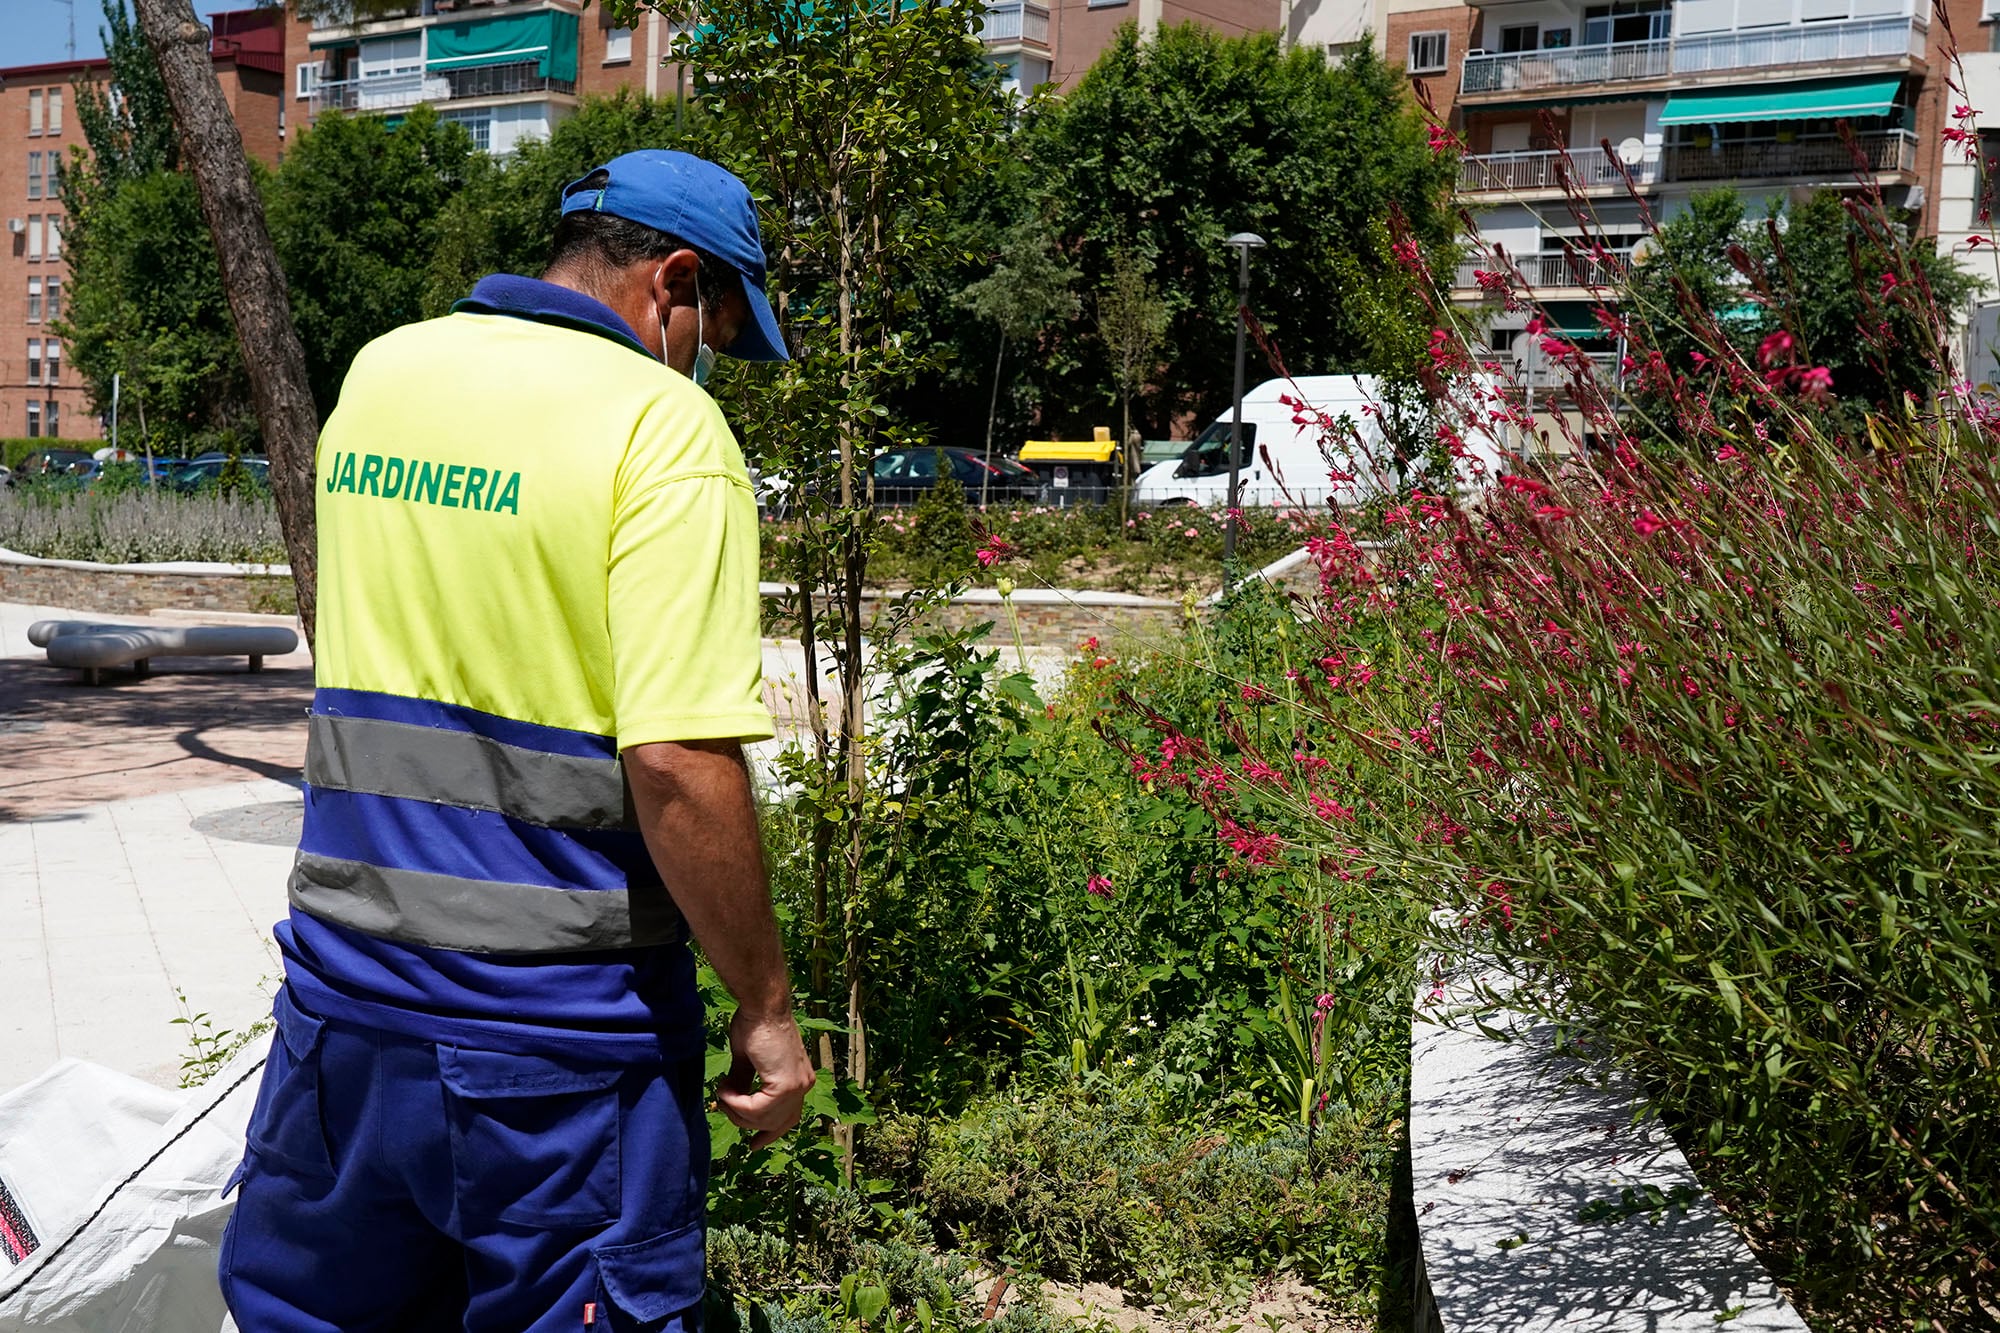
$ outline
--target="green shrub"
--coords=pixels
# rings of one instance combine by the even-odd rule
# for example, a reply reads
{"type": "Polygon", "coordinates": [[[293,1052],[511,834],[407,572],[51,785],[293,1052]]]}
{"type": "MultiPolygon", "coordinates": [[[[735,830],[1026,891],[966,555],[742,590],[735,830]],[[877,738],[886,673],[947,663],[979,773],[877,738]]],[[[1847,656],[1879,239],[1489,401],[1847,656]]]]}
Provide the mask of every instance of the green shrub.
{"type": "Polygon", "coordinates": [[[283,563],[287,558],[273,502],[267,497],[240,497],[211,493],[185,496],[139,487],[83,491],[59,482],[0,490],[0,546],[44,558],[124,563],[186,561],[237,563],[283,563]]]}
{"type": "Polygon", "coordinates": [[[912,512],[906,549],[912,561],[924,569],[931,579],[941,582],[960,577],[975,569],[973,528],[964,487],[948,473],[947,457],[939,450],[940,477],[920,497],[912,512]]]}
{"type": "Polygon", "coordinates": [[[1004,1260],[1065,1281],[1104,1280],[1165,1296],[1253,1275],[1289,1272],[1351,1300],[1366,1295],[1382,1264],[1387,1222],[1386,1147],[1355,1121],[1328,1122],[1312,1146],[1298,1129],[1269,1130],[1249,1123],[1213,1128],[1161,1117],[1139,1096],[1055,1092],[1034,1098],[990,1098],[950,1125],[886,1132],[875,1151],[899,1156],[888,1168],[911,1176],[914,1196],[949,1238],[997,1263],[1004,1260]]]}

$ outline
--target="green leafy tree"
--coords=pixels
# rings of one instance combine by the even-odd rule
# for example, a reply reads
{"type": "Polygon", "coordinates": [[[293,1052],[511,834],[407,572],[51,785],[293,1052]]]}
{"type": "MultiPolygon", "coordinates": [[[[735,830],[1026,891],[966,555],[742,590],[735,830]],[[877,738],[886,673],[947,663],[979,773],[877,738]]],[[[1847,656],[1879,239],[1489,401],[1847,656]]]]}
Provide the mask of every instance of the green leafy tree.
{"type": "Polygon", "coordinates": [[[78,190],[115,188],[117,182],[140,178],[179,166],[179,144],[159,67],[123,0],[101,0],[105,23],[99,32],[111,70],[108,85],[80,84],[76,91],[76,114],[89,151],[76,150],[63,181],[64,199],[74,216],[78,190]]]}
{"type": "Polygon", "coordinates": [[[1958,309],[1984,285],[1934,248],[1912,244],[1911,219],[1878,206],[1871,198],[1824,190],[1792,206],[1774,203],[1763,216],[1752,216],[1732,188],[1696,194],[1686,211],[1660,226],[1619,294],[1622,313],[1664,373],[1636,376],[1634,397],[1657,435],[1672,436],[1684,414],[1674,411],[1676,399],[1696,390],[1707,395],[1719,417],[1731,428],[1747,428],[1755,395],[1745,376],[1786,376],[1797,370],[1824,371],[1822,405],[1857,419],[1869,409],[1899,410],[1905,394],[1928,400],[1944,385],[1936,350],[1945,342],[1936,311],[1958,309]]]}
{"type": "MultiPolygon", "coordinates": [[[[962,299],[978,316],[992,323],[999,335],[995,357],[984,453],[990,465],[1007,344],[1032,338],[1054,320],[1072,317],[1080,306],[1072,289],[1078,273],[1056,253],[1053,237],[1044,218],[1032,214],[1009,229],[992,272],[965,288],[962,299]]],[[[990,469],[982,474],[979,504],[986,507],[990,469]]]]}
{"type": "Polygon", "coordinates": [[[670,99],[656,99],[629,88],[606,97],[585,99],[575,114],[560,122],[548,138],[525,141],[502,163],[481,162],[467,173],[464,187],[445,207],[437,223],[422,305],[426,315],[444,314],[479,278],[497,271],[535,275],[546,265],[557,219],[561,188],[614,156],[637,149],[692,145],[688,137],[698,132],[699,119],[670,99]]]}
{"type": "Polygon", "coordinates": [[[143,414],[151,448],[178,455],[253,436],[249,386],[193,181],[180,172],[158,171],[90,194],[86,213],[74,214],[66,245],[69,278],[63,319],[54,326],[101,411],[109,409],[114,375],[122,376],[125,409],[143,414]]]}
{"type": "MultiPolygon", "coordinates": [[[[905,336],[921,273],[950,256],[951,200],[1000,156],[1005,125],[977,33],[979,10],[927,0],[892,7],[867,0],[703,0],[697,24],[691,8],[664,7],[681,24],[674,55],[693,70],[707,119],[706,150],[747,179],[760,200],[777,310],[795,359],[778,366],[742,368],[717,386],[736,401],[739,427],[764,465],[788,472],[804,500],[794,608],[805,650],[811,745],[794,755],[803,801],[824,813],[812,840],[811,999],[821,1017],[838,1003],[845,1011],[845,1060],[823,1039],[819,1058],[864,1086],[868,1079],[867,1012],[877,940],[873,927],[889,879],[870,862],[871,834],[889,810],[878,784],[871,783],[861,602],[874,535],[871,458],[882,446],[910,441],[912,433],[891,417],[886,399],[936,364],[936,354],[905,336]],[[820,697],[818,661],[831,655],[840,681],[837,701],[820,697]]],[[[613,1],[613,12],[633,13],[637,5],[613,1]]]]}
{"type": "MultiPolygon", "coordinates": [[[[1256,257],[1252,306],[1296,374],[1368,370],[1375,331],[1340,296],[1354,269],[1381,273],[1392,261],[1375,246],[1371,228],[1397,206],[1419,246],[1439,256],[1454,252],[1453,163],[1434,152],[1403,77],[1366,44],[1337,67],[1309,50],[1281,51],[1274,35],[1229,38],[1191,24],[1163,29],[1143,42],[1129,24],[1071,93],[1031,115],[1026,149],[1071,261],[1088,274],[1110,273],[1116,251],[1129,250],[1154,276],[1169,314],[1160,359],[1170,369],[1134,400],[1148,427],[1162,430],[1185,413],[1214,415],[1230,395],[1236,265],[1222,239],[1239,230],[1255,231],[1269,243],[1256,257]]],[[[1082,425],[1118,383],[1105,345],[1080,318],[1055,331],[1038,366],[1042,401],[1057,422],[1082,425]]]]}
{"type": "Polygon", "coordinates": [[[322,419],[331,411],[348,366],[364,344],[395,327],[421,318],[430,257],[437,248],[443,210],[487,164],[463,126],[439,118],[429,107],[418,107],[393,128],[381,116],[322,115],[291,149],[270,193],[271,231],[288,280],[294,319],[305,348],[316,407],[322,419]]]}
{"type": "Polygon", "coordinates": [[[1159,370],[1159,352],[1168,328],[1169,311],[1151,277],[1129,250],[1119,249],[1113,255],[1110,274],[1096,295],[1096,332],[1104,345],[1115,380],[1121,411],[1120,445],[1124,485],[1120,495],[1120,518],[1124,519],[1139,452],[1133,446],[1131,400],[1159,370]]]}

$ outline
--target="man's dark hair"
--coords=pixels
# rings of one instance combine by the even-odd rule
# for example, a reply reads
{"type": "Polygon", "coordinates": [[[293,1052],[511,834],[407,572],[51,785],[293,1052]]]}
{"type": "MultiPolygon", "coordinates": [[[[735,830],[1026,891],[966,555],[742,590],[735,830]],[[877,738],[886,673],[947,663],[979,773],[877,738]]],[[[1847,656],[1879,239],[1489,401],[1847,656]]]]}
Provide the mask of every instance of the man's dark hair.
{"type": "MultiPolygon", "coordinates": [[[[705,311],[714,316],[726,294],[740,286],[740,277],[733,268],[706,252],[669,233],[617,215],[581,209],[561,217],[556,228],[548,271],[564,271],[588,281],[608,279],[615,273],[637,263],[663,259],[680,250],[692,250],[699,261],[702,301],[705,311]]],[[[569,193],[595,191],[609,184],[609,172],[599,169],[576,184],[569,193]]]]}

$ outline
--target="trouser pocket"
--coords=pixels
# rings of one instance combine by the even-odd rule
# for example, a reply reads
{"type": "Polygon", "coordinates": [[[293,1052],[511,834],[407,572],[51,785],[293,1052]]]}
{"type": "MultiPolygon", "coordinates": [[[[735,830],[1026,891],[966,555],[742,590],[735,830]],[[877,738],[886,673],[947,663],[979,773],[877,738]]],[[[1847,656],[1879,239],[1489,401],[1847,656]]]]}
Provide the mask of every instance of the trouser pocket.
{"type": "Polygon", "coordinates": [[[246,1135],[250,1150],[300,1176],[331,1180],[335,1173],[323,1122],[320,1062],[324,1023],[295,1006],[287,990],[281,990],[273,1010],[276,1027],[246,1135]]]}
{"type": "Polygon", "coordinates": [[[598,1247],[592,1252],[597,1265],[600,1295],[611,1316],[608,1322],[614,1333],[637,1328],[655,1329],[679,1315],[692,1328],[705,1290],[705,1225],[700,1219],[639,1243],[598,1247]]]}
{"type": "Polygon", "coordinates": [[[619,1216],[620,1160],[620,1067],[439,1046],[437,1055],[449,1126],[457,1207],[462,1226],[497,1222],[529,1227],[587,1227],[607,1224],[619,1216]]]}

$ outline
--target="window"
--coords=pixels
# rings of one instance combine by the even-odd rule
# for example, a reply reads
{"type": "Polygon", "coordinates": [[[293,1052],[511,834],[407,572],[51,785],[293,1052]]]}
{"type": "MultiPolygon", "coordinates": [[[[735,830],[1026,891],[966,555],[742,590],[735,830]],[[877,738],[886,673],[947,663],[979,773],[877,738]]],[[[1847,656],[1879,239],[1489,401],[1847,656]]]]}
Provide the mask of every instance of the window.
{"type": "Polygon", "coordinates": [[[604,63],[629,62],[632,56],[632,29],[628,27],[615,27],[607,30],[604,63]]]}
{"type": "Polygon", "coordinates": [[[50,338],[45,345],[45,365],[44,384],[55,388],[60,382],[61,342],[50,338]]]}
{"type": "Polygon", "coordinates": [[[1539,24],[1511,25],[1500,28],[1500,50],[1504,53],[1520,53],[1536,49],[1539,37],[1539,24]]]}
{"type": "Polygon", "coordinates": [[[491,152],[492,136],[492,117],[491,110],[449,111],[441,113],[440,119],[463,125],[470,135],[476,148],[483,152],[491,152]]]}
{"type": "Polygon", "coordinates": [[[31,138],[43,135],[44,123],[44,95],[41,89],[31,89],[28,93],[28,104],[29,120],[28,133],[31,138]]]}
{"type": "Polygon", "coordinates": [[[359,77],[366,79],[422,74],[424,66],[422,33],[411,33],[360,43],[356,63],[359,77]]]}
{"type": "Polygon", "coordinates": [[[44,154],[39,151],[32,151],[27,154],[27,196],[29,200],[40,200],[43,196],[43,166],[44,154]]]}
{"type": "Polygon", "coordinates": [[[60,135],[63,131],[63,89],[50,87],[47,91],[47,133],[51,136],[60,135]]]}
{"type": "Polygon", "coordinates": [[[46,318],[52,322],[61,316],[61,279],[51,277],[46,280],[46,318]]]}
{"type": "Polygon", "coordinates": [[[42,382],[42,352],[43,344],[41,338],[27,340],[27,353],[26,362],[27,368],[26,383],[39,386],[42,382]]]}
{"type": "Polygon", "coordinates": [[[1413,74],[1442,72],[1447,68],[1448,48],[1448,32],[1438,32],[1412,33],[1409,39],[1408,72],[1413,74]]]}
{"type": "Polygon", "coordinates": [[[1584,45],[1666,40],[1671,32],[1671,0],[1614,0],[1614,3],[1590,5],[1584,9],[1584,45]]]}
{"type": "Polygon", "coordinates": [[[40,323],[42,318],[44,279],[32,276],[28,281],[27,310],[27,323],[40,323]]]}
{"type": "Polygon", "coordinates": [[[1572,42],[1572,29],[1566,26],[1546,29],[1542,35],[1542,48],[1546,50],[1568,49],[1572,42]]]}
{"type": "Polygon", "coordinates": [[[46,435],[50,438],[57,438],[60,434],[59,403],[54,400],[48,400],[43,403],[45,417],[46,435]]]}
{"type": "Polygon", "coordinates": [[[49,215],[46,221],[46,257],[52,261],[61,258],[61,217],[57,215],[49,215]]]}
{"type": "Polygon", "coordinates": [[[31,399],[25,404],[26,418],[26,437],[31,438],[39,438],[41,434],[42,406],[40,402],[31,399]]]}
{"type": "Polygon", "coordinates": [[[295,96],[301,99],[310,98],[316,91],[325,74],[325,66],[323,62],[302,63],[295,67],[295,96]]]}
{"type": "Polygon", "coordinates": [[[43,243],[42,216],[30,214],[27,220],[26,238],[27,258],[31,262],[41,260],[43,243]]]}
{"type": "Polygon", "coordinates": [[[1127,0],[1088,0],[1087,7],[1092,9],[1106,7],[1118,6],[1127,3],[1127,0]]]}

